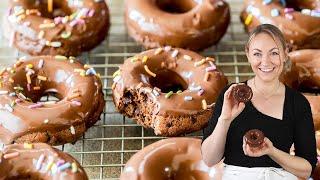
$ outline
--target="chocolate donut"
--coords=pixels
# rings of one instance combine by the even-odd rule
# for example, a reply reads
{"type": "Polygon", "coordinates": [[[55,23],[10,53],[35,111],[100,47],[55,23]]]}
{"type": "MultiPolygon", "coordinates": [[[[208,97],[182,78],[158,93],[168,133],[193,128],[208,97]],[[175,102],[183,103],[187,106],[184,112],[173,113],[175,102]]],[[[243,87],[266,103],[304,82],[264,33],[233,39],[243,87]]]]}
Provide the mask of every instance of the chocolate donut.
{"type": "Polygon", "coordinates": [[[166,136],[173,136],[198,130],[206,126],[209,118],[213,111],[212,105],[220,92],[227,84],[227,78],[219,71],[214,63],[214,59],[209,57],[205,58],[197,53],[183,49],[166,47],[145,51],[133,57],[126,60],[114,74],[114,83],[112,87],[113,93],[113,100],[118,111],[131,118],[135,119],[138,123],[146,127],[154,129],[155,134],[166,136]]]}
{"type": "Polygon", "coordinates": [[[189,0],[125,0],[125,20],[128,32],[130,36],[147,48],[154,48],[167,45],[194,50],[200,50],[206,48],[211,45],[218,43],[227,30],[230,20],[230,12],[229,5],[222,0],[205,0],[201,1],[189,0]]]}
{"type": "Polygon", "coordinates": [[[55,0],[42,1],[40,0],[10,0],[10,5],[8,15],[4,16],[4,23],[3,27],[5,31],[4,35],[10,40],[10,45],[13,44],[20,50],[32,55],[57,55],[74,56],[79,54],[83,51],[88,51],[103,41],[108,31],[110,25],[108,8],[106,4],[103,0],[89,0],[77,1],[55,0]]]}
{"type": "Polygon", "coordinates": [[[233,87],[232,91],[232,95],[233,97],[236,101],[245,103],[251,100],[253,95],[252,89],[248,86],[245,84],[238,84],[234,87],[233,87]]]}
{"type": "Polygon", "coordinates": [[[248,131],[247,131],[244,136],[245,138],[246,143],[251,147],[254,148],[260,148],[264,141],[264,137],[265,137],[263,132],[257,129],[253,129],[248,131]]]}
{"type": "Polygon", "coordinates": [[[314,122],[315,130],[320,130],[320,96],[317,95],[320,93],[320,50],[310,49],[301,50],[290,52],[289,56],[292,63],[290,67],[286,67],[283,72],[281,76],[281,81],[290,87],[300,91],[306,97],[310,104],[314,122]]]}
{"type": "Polygon", "coordinates": [[[306,48],[316,49],[320,48],[320,12],[317,10],[311,10],[314,9],[320,9],[319,3],[315,3],[318,2],[314,0],[308,1],[293,0],[288,1],[282,0],[273,1],[269,0],[244,0],[244,9],[241,13],[241,20],[244,24],[246,30],[250,32],[256,27],[261,24],[272,24],[276,26],[281,30],[284,35],[287,42],[291,45],[290,49],[308,49],[306,48]],[[305,8],[311,8],[313,9],[303,9],[305,8]]]}
{"type": "Polygon", "coordinates": [[[105,105],[101,82],[98,74],[96,74],[95,70],[87,65],[83,65],[72,58],[67,58],[63,56],[39,56],[26,59],[20,59],[11,67],[3,69],[0,73],[0,143],[8,144],[14,142],[18,143],[27,142],[31,143],[38,142],[45,142],[54,145],[62,144],[70,142],[74,142],[90,127],[99,119],[105,105]],[[54,92],[53,96],[59,99],[59,101],[50,101],[42,102],[41,97],[54,92]]]}
{"type": "Polygon", "coordinates": [[[171,138],[167,139],[161,140],[147,146],[132,156],[126,164],[122,173],[119,180],[138,180],[151,179],[156,180],[169,179],[167,180],[176,179],[195,179],[199,180],[220,179],[222,178],[223,166],[222,162],[212,167],[208,167],[202,160],[201,151],[201,140],[193,138],[171,138]]]}
{"type": "Polygon", "coordinates": [[[70,155],[48,145],[43,143],[29,144],[17,144],[9,145],[4,148],[0,154],[0,179],[7,179],[5,180],[14,179],[48,179],[52,180],[56,179],[63,180],[87,180],[88,178],[85,172],[78,162],[70,155]]]}

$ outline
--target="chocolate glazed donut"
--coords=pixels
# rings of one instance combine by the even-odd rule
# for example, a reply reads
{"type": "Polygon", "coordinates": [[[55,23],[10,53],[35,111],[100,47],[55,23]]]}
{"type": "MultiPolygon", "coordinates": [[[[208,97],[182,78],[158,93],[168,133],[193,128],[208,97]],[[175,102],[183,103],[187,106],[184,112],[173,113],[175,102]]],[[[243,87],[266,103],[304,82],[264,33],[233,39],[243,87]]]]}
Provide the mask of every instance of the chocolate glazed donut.
{"type": "Polygon", "coordinates": [[[32,57],[27,60],[20,59],[11,67],[5,69],[0,72],[0,142],[6,144],[28,142],[44,142],[53,145],[57,145],[75,141],[90,127],[99,119],[105,105],[101,82],[94,69],[85,64],[85,66],[71,58],[69,60],[63,56],[41,56],[37,57],[32,57]],[[41,97],[49,93],[55,93],[55,97],[60,101],[52,101],[42,102],[41,97]]]}
{"type": "Polygon", "coordinates": [[[87,180],[88,178],[85,172],[78,162],[70,155],[50,146],[50,145],[42,143],[38,143],[34,144],[15,144],[6,146],[0,153],[0,179],[4,179],[8,180],[12,179],[29,179],[64,180],[87,180]]]}
{"type": "Polygon", "coordinates": [[[201,140],[193,138],[170,138],[168,139],[160,140],[144,148],[132,156],[125,166],[124,170],[121,175],[120,180],[146,180],[150,179],[157,180],[164,180],[162,179],[175,180],[193,179],[200,180],[207,180],[214,179],[219,180],[222,178],[223,168],[223,164],[222,162],[212,167],[208,167],[202,160],[200,148],[201,148],[201,140]]]}
{"type": "Polygon", "coordinates": [[[247,31],[252,31],[256,27],[261,24],[266,23],[272,24],[276,26],[281,30],[284,35],[286,40],[291,46],[290,48],[295,50],[298,49],[316,49],[320,48],[320,12],[312,9],[316,9],[320,7],[318,2],[314,0],[308,1],[301,1],[295,0],[291,1],[277,0],[272,1],[254,0],[244,0],[244,9],[241,14],[241,20],[244,24],[247,31]],[[280,2],[288,2],[288,4],[283,4],[280,2]],[[302,9],[304,8],[312,8],[310,9],[302,9]]]}
{"type": "Polygon", "coordinates": [[[3,27],[5,31],[4,35],[10,40],[10,45],[13,44],[20,50],[32,55],[57,55],[74,56],[79,54],[83,51],[87,51],[93,48],[104,40],[110,25],[108,8],[106,4],[103,0],[86,0],[80,1],[52,0],[45,1],[37,0],[10,0],[10,8],[8,12],[8,15],[4,16],[4,23],[3,27]],[[69,2],[79,2],[77,3],[69,4],[69,2]]]}
{"type": "Polygon", "coordinates": [[[129,35],[137,41],[147,48],[153,48],[167,45],[194,50],[200,50],[217,43],[225,33],[230,21],[230,12],[228,4],[222,0],[204,0],[200,1],[190,0],[125,0],[125,20],[129,35]]]}
{"type": "Polygon", "coordinates": [[[244,136],[245,138],[246,143],[251,147],[254,148],[261,148],[262,144],[263,144],[264,140],[265,137],[263,132],[257,129],[254,129],[247,131],[244,136]]]}
{"type": "Polygon", "coordinates": [[[253,95],[252,89],[247,85],[245,84],[239,84],[235,86],[232,90],[232,95],[233,97],[236,101],[245,103],[251,100],[253,95]]]}
{"type": "Polygon", "coordinates": [[[200,129],[207,125],[208,120],[213,111],[213,104],[221,90],[227,85],[227,78],[219,71],[214,63],[214,59],[209,57],[205,58],[197,53],[187,50],[176,48],[173,49],[166,47],[146,51],[126,60],[119,70],[114,73],[114,83],[112,87],[113,93],[113,100],[118,111],[131,118],[132,118],[145,127],[153,128],[156,135],[171,136],[175,136],[184,133],[192,132],[200,129]]]}
{"type": "Polygon", "coordinates": [[[312,112],[315,128],[315,130],[320,130],[320,96],[318,96],[320,89],[320,50],[309,49],[305,50],[301,50],[295,51],[289,53],[290,60],[292,61],[292,65],[290,68],[286,67],[281,76],[281,80],[290,87],[302,91],[304,96],[306,97],[310,104],[312,112]]]}

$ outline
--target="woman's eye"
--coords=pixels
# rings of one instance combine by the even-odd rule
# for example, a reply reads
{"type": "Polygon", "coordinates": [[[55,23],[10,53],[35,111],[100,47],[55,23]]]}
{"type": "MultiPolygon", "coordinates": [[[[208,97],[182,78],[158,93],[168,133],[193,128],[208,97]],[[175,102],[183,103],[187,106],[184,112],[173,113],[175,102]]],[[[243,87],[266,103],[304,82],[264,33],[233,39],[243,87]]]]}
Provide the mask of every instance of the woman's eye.
{"type": "Polygon", "coordinates": [[[272,55],[279,55],[279,53],[277,52],[272,52],[272,55]]]}
{"type": "Polygon", "coordinates": [[[258,56],[258,57],[262,55],[259,53],[255,53],[252,55],[257,56],[258,56]]]}

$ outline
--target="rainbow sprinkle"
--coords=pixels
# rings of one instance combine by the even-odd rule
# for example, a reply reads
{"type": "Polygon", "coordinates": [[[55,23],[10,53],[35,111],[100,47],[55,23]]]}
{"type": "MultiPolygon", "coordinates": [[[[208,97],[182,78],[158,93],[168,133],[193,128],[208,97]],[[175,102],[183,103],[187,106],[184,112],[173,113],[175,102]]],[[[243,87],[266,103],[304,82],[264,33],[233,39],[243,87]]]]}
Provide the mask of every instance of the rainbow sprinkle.
{"type": "Polygon", "coordinates": [[[169,91],[171,92],[168,92],[165,96],[166,99],[170,98],[173,94],[173,91],[169,91]]]}
{"type": "Polygon", "coordinates": [[[40,170],[43,162],[45,158],[45,155],[43,154],[42,153],[37,161],[36,166],[36,170],[40,170]]]}
{"type": "Polygon", "coordinates": [[[193,99],[192,96],[185,96],[184,99],[186,101],[191,101],[193,99]]]}
{"type": "Polygon", "coordinates": [[[156,74],[151,71],[150,70],[147,65],[144,65],[144,68],[146,72],[150,75],[154,77],[156,77],[156,74]]]}

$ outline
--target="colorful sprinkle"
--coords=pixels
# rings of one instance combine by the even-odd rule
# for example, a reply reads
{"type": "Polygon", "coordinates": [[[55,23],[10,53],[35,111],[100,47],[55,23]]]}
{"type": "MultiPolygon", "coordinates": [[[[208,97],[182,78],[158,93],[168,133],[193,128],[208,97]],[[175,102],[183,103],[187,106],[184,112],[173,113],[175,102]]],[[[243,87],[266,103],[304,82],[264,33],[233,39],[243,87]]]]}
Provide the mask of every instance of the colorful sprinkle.
{"type": "Polygon", "coordinates": [[[156,74],[151,71],[150,70],[147,65],[144,65],[144,68],[146,72],[150,75],[154,77],[156,77],[156,74]]]}
{"type": "Polygon", "coordinates": [[[27,149],[33,149],[33,144],[28,143],[24,143],[24,148],[27,149]]]}
{"type": "Polygon", "coordinates": [[[205,111],[207,108],[207,103],[205,99],[203,99],[202,102],[202,107],[205,111]]]}
{"type": "Polygon", "coordinates": [[[28,64],[27,66],[26,64],[26,68],[31,69],[33,68],[33,65],[32,64],[28,64]]]}
{"type": "Polygon", "coordinates": [[[66,56],[60,55],[56,55],[55,58],[57,60],[67,60],[68,58],[66,56]]]}
{"type": "Polygon", "coordinates": [[[215,59],[211,57],[206,57],[205,60],[208,61],[209,61],[209,63],[215,62],[215,59]]]}
{"type": "Polygon", "coordinates": [[[19,152],[12,152],[14,153],[9,153],[4,155],[3,158],[5,159],[9,159],[14,158],[18,156],[19,156],[19,152]]]}
{"type": "Polygon", "coordinates": [[[202,65],[206,62],[205,59],[203,59],[194,63],[194,66],[197,67],[202,65]]]}
{"type": "Polygon", "coordinates": [[[95,13],[95,10],[93,9],[91,9],[88,14],[89,17],[93,17],[95,13]]]}
{"type": "Polygon", "coordinates": [[[154,54],[156,55],[160,54],[163,50],[162,48],[157,48],[154,54]]]}
{"type": "Polygon", "coordinates": [[[58,161],[56,164],[57,166],[58,167],[64,164],[65,162],[65,161],[61,159],[59,160],[58,161]]]}
{"type": "Polygon", "coordinates": [[[42,30],[38,33],[38,38],[41,39],[44,37],[45,32],[42,30]]]}
{"type": "Polygon", "coordinates": [[[44,124],[48,124],[49,120],[50,119],[45,119],[44,122],[44,124]]]}
{"type": "Polygon", "coordinates": [[[131,60],[131,62],[135,62],[139,60],[137,57],[132,57],[131,60]]]}
{"type": "Polygon", "coordinates": [[[68,162],[58,167],[58,171],[60,171],[60,172],[65,170],[71,167],[71,164],[68,162]]]}
{"type": "Polygon", "coordinates": [[[186,60],[191,61],[192,59],[192,57],[188,55],[185,55],[182,57],[186,60]]]}
{"type": "Polygon", "coordinates": [[[200,89],[197,94],[200,96],[202,96],[204,92],[204,90],[202,89],[200,89]]]}
{"type": "Polygon", "coordinates": [[[142,61],[144,63],[146,63],[148,59],[148,56],[143,56],[142,61]]]}
{"type": "Polygon", "coordinates": [[[182,93],[182,90],[179,90],[175,93],[180,94],[182,93]]]}
{"type": "Polygon", "coordinates": [[[56,101],[46,101],[48,102],[43,102],[44,105],[52,105],[56,104],[56,101]]]}
{"type": "Polygon", "coordinates": [[[173,48],[170,46],[165,46],[164,49],[167,53],[169,51],[173,48]]]}
{"type": "Polygon", "coordinates": [[[69,38],[70,36],[71,38],[71,32],[69,31],[65,31],[61,33],[61,37],[65,39],[69,38]]]}
{"type": "Polygon", "coordinates": [[[279,10],[274,8],[274,9],[271,10],[271,16],[274,17],[281,15],[280,14],[279,10]]]}
{"type": "Polygon", "coordinates": [[[192,96],[185,96],[184,99],[186,101],[191,101],[193,99],[192,96]]]}
{"type": "Polygon", "coordinates": [[[289,13],[294,12],[294,9],[292,8],[285,8],[284,11],[285,13],[289,13]]]}
{"type": "Polygon", "coordinates": [[[31,78],[29,74],[27,73],[26,75],[28,85],[29,84],[31,84],[31,78]]]}
{"type": "Polygon", "coordinates": [[[45,157],[44,153],[43,155],[42,153],[37,161],[36,166],[36,170],[40,170],[45,157]]]}
{"type": "Polygon", "coordinates": [[[46,167],[46,171],[50,171],[54,163],[54,160],[52,156],[50,156],[49,159],[49,161],[46,167]]]}
{"type": "Polygon", "coordinates": [[[250,14],[246,17],[245,21],[245,25],[248,25],[252,22],[253,16],[254,15],[250,14]]]}
{"type": "Polygon", "coordinates": [[[210,72],[216,70],[216,66],[214,65],[215,66],[211,66],[206,68],[206,72],[210,72]]]}
{"type": "Polygon", "coordinates": [[[176,48],[172,53],[171,56],[173,58],[177,57],[177,56],[179,52],[176,48]]]}
{"type": "Polygon", "coordinates": [[[43,103],[39,103],[41,102],[31,105],[28,106],[29,109],[33,109],[43,107],[43,103]]]}
{"type": "Polygon", "coordinates": [[[42,81],[47,81],[47,77],[38,75],[37,78],[42,81]]]}
{"type": "Polygon", "coordinates": [[[41,69],[42,68],[44,64],[44,60],[42,59],[40,59],[38,64],[38,68],[41,69]]]}
{"type": "Polygon", "coordinates": [[[49,46],[53,47],[57,47],[55,48],[60,47],[62,46],[62,43],[58,41],[54,41],[56,42],[51,42],[50,41],[49,46]]]}
{"type": "Polygon", "coordinates": [[[50,28],[54,28],[56,25],[53,23],[43,23],[45,24],[40,24],[39,27],[41,29],[50,28]]]}
{"type": "Polygon", "coordinates": [[[76,106],[81,106],[81,102],[73,100],[74,101],[71,101],[72,104],[76,106]]]}
{"type": "Polygon", "coordinates": [[[73,162],[71,165],[72,165],[72,172],[75,173],[78,171],[78,167],[77,167],[76,163],[73,162]]]}
{"type": "Polygon", "coordinates": [[[170,98],[173,94],[173,91],[169,91],[171,92],[166,93],[165,97],[166,99],[170,98]]]}
{"type": "Polygon", "coordinates": [[[16,93],[14,92],[12,92],[8,94],[10,95],[8,96],[12,97],[16,96],[16,93]]]}
{"type": "Polygon", "coordinates": [[[285,13],[285,17],[291,20],[293,19],[293,15],[287,13],[286,15],[285,13]]]}

